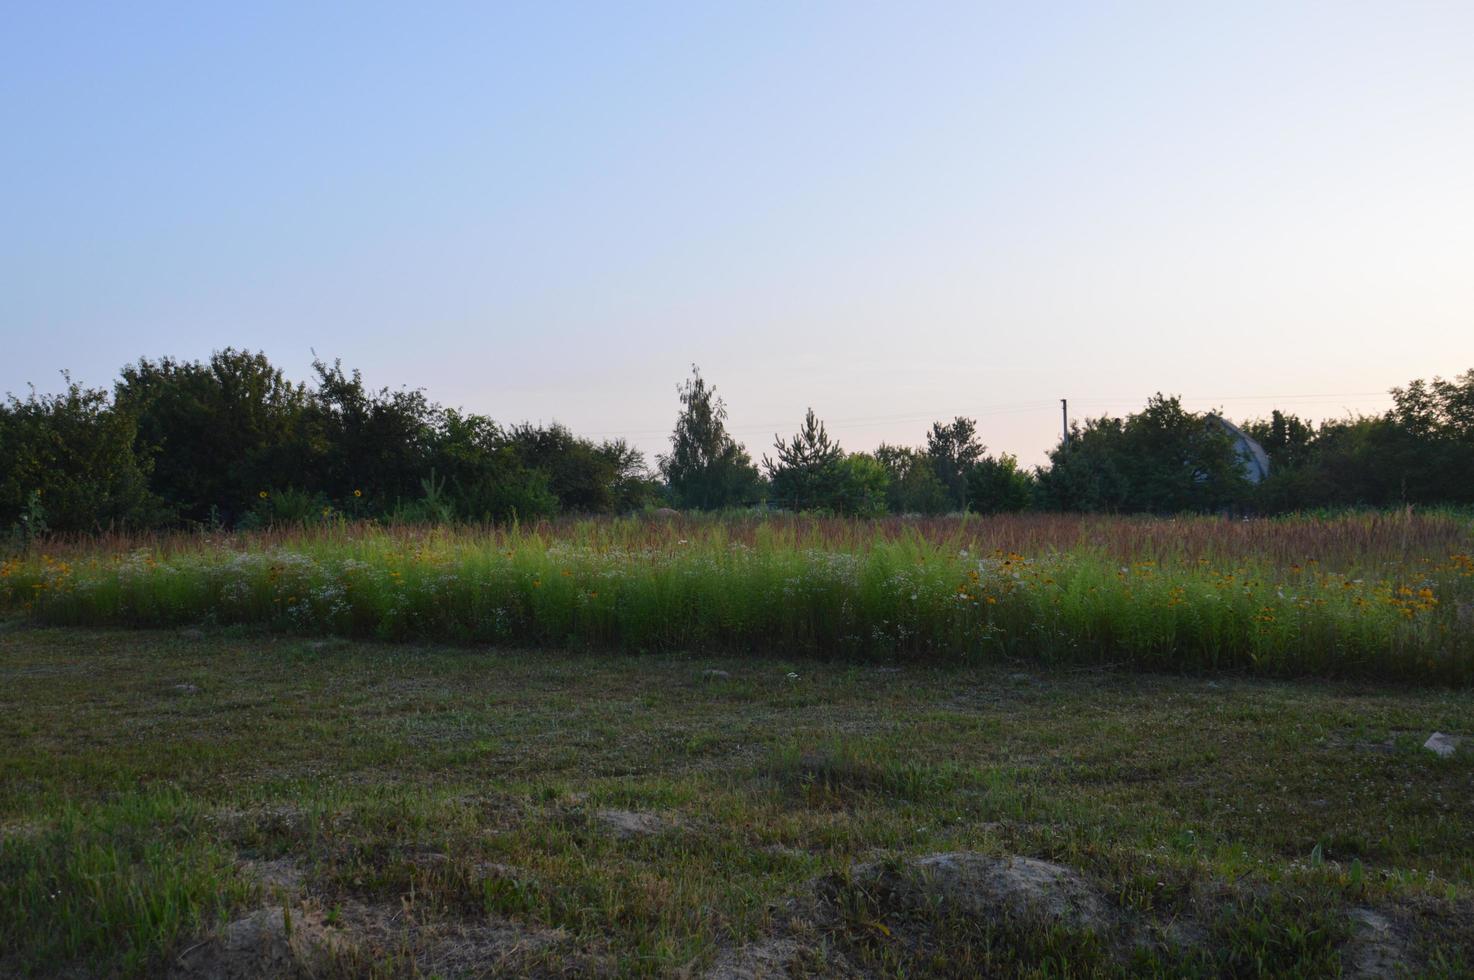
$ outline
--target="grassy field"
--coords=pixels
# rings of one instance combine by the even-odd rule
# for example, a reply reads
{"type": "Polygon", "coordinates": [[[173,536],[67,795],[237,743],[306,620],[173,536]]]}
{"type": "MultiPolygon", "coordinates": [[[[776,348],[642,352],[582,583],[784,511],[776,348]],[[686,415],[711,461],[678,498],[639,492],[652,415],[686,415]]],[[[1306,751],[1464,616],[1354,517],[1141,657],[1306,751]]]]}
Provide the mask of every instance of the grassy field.
{"type": "Polygon", "coordinates": [[[1235,670],[1270,676],[1370,677],[1468,685],[1474,679],[1474,522],[1468,515],[1405,512],[1275,520],[1097,518],[1053,515],[927,520],[702,519],[569,522],[532,528],[389,529],[332,522],[316,528],[236,536],[205,534],[51,542],[0,564],[0,608],[52,625],[117,626],[252,625],[287,634],[649,652],[695,650],[754,655],[770,651],[844,659],[961,662],[1026,658],[1053,664],[1110,664],[1187,671],[1235,670]]]}
{"type": "Polygon", "coordinates": [[[317,640],[250,627],[150,631],[36,627],[14,619],[0,626],[0,974],[232,976],[253,968],[264,974],[505,975],[1268,975],[1468,975],[1474,968],[1474,760],[1469,694],[1444,687],[1171,675],[1018,663],[849,663],[760,653],[623,655],[317,640]],[[1444,760],[1419,747],[1434,729],[1465,736],[1465,748],[1444,760]]]}

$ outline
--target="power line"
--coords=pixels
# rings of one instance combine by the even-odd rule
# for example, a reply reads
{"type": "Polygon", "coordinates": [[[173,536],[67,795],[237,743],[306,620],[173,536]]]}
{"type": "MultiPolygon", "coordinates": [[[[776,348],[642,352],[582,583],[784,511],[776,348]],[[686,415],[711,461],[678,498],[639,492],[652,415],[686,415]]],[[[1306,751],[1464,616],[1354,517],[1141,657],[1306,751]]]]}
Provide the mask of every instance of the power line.
{"type": "MultiPolygon", "coordinates": [[[[1311,404],[1330,403],[1337,399],[1385,396],[1385,391],[1358,392],[1236,395],[1211,397],[1179,396],[1183,402],[1216,403],[1239,401],[1299,401],[1311,404]]],[[[956,412],[943,411],[939,412],[912,412],[884,415],[825,418],[824,423],[830,429],[851,429],[862,426],[915,422],[929,422],[947,418],[956,412]]],[[[1058,404],[1057,399],[981,406],[963,415],[975,418],[1048,410],[1052,412],[1058,404]]],[[[1071,398],[1076,407],[1108,409],[1120,406],[1136,406],[1142,404],[1142,398],[1126,398],[1071,398]]],[[[795,424],[793,420],[728,426],[730,432],[747,435],[780,431],[795,424]]],[[[666,435],[670,428],[635,430],[609,430],[583,433],[591,437],[634,437],[666,435]]]]}

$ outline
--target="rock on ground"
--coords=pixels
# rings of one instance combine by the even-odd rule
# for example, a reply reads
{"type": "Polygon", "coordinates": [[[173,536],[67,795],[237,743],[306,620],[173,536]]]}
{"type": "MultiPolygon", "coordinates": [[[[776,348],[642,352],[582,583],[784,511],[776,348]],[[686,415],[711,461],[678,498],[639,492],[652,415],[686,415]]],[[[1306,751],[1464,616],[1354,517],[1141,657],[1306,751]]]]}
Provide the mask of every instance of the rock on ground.
{"type": "MultiPolygon", "coordinates": [[[[1042,916],[1072,928],[1100,929],[1108,926],[1112,918],[1109,906],[1094,885],[1072,868],[1033,858],[1013,856],[993,856],[975,852],[952,852],[925,856],[908,861],[909,887],[920,890],[923,898],[938,898],[967,915],[990,918],[1002,912],[1020,916],[1042,916]]],[[[856,871],[856,879],[874,878],[884,873],[878,866],[867,866],[856,871]]]]}
{"type": "Polygon", "coordinates": [[[1454,755],[1460,740],[1454,736],[1440,732],[1434,732],[1425,742],[1423,747],[1446,759],[1454,755]]]}

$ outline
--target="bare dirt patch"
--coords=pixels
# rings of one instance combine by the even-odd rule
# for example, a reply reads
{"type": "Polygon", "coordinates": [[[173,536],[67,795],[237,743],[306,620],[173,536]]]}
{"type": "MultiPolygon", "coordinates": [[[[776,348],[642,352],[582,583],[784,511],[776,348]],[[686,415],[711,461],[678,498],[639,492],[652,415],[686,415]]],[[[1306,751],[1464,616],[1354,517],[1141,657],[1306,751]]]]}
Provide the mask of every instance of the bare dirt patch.
{"type": "Polygon", "coordinates": [[[1354,908],[1349,913],[1352,923],[1352,937],[1343,955],[1348,976],[1368,980],[1412,975],[1405,942],[1392,920],[1377,911],[1367,908],[1354,908]]]}
{"type": "Polygon", "coordinates": [[[171,975],[178,980],[242,980],[246,978],[310,976],[324,971],[351,950],[351,941],[326,925],[321,914],[300,908],[281,907],[258,909],[228,923],[213,936],[187,949],[177,957],[171,975]]]}
{"type": "MultiPolygon", "coordinates": [[[[347,902],[327,908],[310,898],[259,908],[237,918],[177,955],[169,975],[175,980],[253,980],[272,977],[317,977],[327,975],[359,975],[372,964],[397,964],[406,975],[513,975],[527,973],[526,960],[555,947],[569,947],[569,939],[563,932],[498,918],[471,922],[448,919],[422,921],[408,908],[347,902]]],[[[589,974],[600,974],[598,957],[583,956],[589,974]]],[[[577,951],[563,948],[563,952],[578,958],[577,951]]]]}
{"type": "Polygon", "coordinates": [[[724,951],[703,975],[704,980],[768,980],[793,976],[801,970],[805,960],[813,954],[811,950],[791,939],[769,938],[737,948],[724,951]]]}
{"type": "Polygon", "coordinates": [[[613,809],[600,809],[594,815],[594,819],[606,830],[621,838],[628,838],[655,835],[673,828],[677,824],[674,819],[654,812],[613,809]]]}

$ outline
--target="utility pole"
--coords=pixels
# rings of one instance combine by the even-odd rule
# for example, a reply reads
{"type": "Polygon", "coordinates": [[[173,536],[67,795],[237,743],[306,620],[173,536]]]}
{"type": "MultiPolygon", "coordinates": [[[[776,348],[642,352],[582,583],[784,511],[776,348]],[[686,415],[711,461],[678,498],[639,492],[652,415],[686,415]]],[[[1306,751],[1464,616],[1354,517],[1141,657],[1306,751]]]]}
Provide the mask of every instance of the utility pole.
{"type": "Polygon", "coordinates": [[[1063,447],[1067,450],[1069,447],[1070,437],[1067,406],[1067,399],[1061,398],[1062,416],[1063,447]]]}

